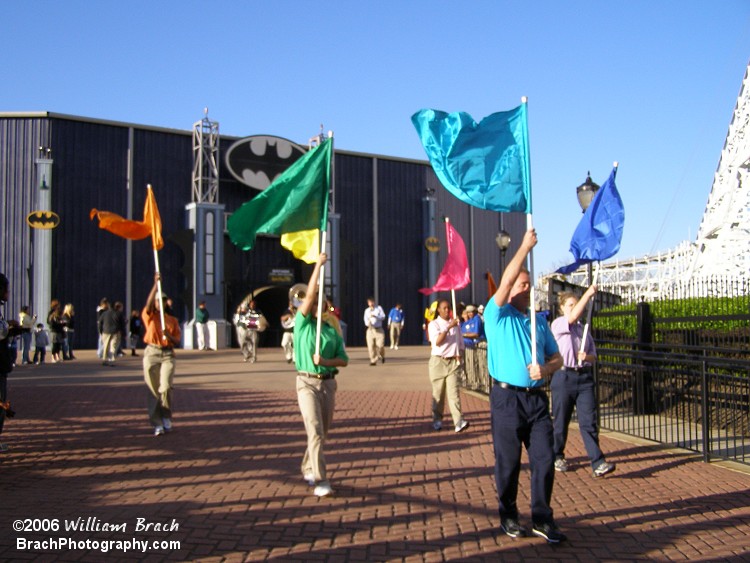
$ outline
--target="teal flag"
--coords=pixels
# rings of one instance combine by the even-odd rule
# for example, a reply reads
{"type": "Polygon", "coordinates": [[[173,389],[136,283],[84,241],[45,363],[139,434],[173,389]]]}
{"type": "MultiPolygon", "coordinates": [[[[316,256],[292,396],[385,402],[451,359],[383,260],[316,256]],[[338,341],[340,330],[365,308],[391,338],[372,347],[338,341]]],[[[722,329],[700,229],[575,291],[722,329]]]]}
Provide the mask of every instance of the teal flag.
{"type": "Polygon", "coordinates": [[[520,211],[526,213],[532,213],[529,146],[526,103],[510,111],[491,114],[478,123],[466,112],[446,113],[438,110],[424,109],[414,114],[411,119],[419,135],[432,167],[444,187],[459,199],[472,206],[500,212],[520,211]]]}
{"type": "Polygon", "coordinates": [[[227,228],[231,242],[245,250],[253,249],[257,234],[267,234],[278,235],[314,229],[325,230],[327,224],[328,200],[330,185],[330,166],[332,151],[332,138],[328,138],[322,143],[308,152],[293,164],[267,188],[253,199],[245,203],[227,219],[227,228]]]}

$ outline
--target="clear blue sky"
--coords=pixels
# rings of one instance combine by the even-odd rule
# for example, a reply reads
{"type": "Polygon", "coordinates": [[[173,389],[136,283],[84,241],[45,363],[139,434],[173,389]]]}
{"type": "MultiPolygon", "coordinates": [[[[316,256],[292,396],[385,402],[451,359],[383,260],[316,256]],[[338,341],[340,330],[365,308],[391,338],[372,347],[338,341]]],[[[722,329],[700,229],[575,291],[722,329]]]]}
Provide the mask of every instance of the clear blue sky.
{"type": "Polygon", "coordinates": [[[574,190],[590,171],[595,182],[604,183],[615,160],[620,162],[617,181],[627,214],[620,259],[668,249],[696,235],[750,53],[750,0],[633,0],[621,1],[569,0],[398,1],[358,2],[139,0],[123,1],[39,0],[2,3],[0,111],[48,111],[188,130],[202,117],[205,105],[226,135],[274,134],[304,143],[322,124],[335,132],[337,148],[400,157],[426,159],[409,117],[422,107],[471,113],[477,121],[488,114],[517,106],[528,95],[535,228],[539,235],[534,269],[539,275],[569,261],[569,240],[581,216],[574,190]]]}

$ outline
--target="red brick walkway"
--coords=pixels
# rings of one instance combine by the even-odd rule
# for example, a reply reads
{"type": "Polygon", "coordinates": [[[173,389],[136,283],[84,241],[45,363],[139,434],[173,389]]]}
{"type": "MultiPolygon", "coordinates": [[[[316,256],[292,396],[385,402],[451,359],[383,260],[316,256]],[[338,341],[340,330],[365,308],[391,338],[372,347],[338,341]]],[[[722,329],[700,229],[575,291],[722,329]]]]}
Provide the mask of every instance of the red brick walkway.
{"type": "MultiPolygon", "coordinates": [[[[8,422],[2,439],[11,449],[0,457],[2,499],[5,509],[0,517],[0,558],[4,561],[333,561],[660,560],[748,560],[750,556],[750,475],[699,461],[695,456],[640,444],[606,433],[601,440],[608,459],[618,464],[617,472],[602,479],[592,479],[577,429],[572,429],[568,457],[575,467],[556,478],[553,502],[557,522],[569,538],[568,544],[552,547],[539,538],[512,539],[498,533],[497,499],[492,472],[492,450],[486,399],[464,393],[463,408],[472,426],[462,434],[432,431],[428,418],[430,399],[424,348],[413,347],[390,354],[387,363],[370,369],[362,349],[351,349],[352,363],[340,375],[336,417],[326,452],[335,496],[317,499],[298,472],[306,441],[293,390],[294,372],[281,360],[281,351],[262,349],[258,364],[244,364],[236,350],[214,353],[180,352],[174,433],[156,439],[150,434],[145,413],[145,391],[137,359],[126,358],[115,368],[105,368],[86,350],[77,361],[38,367],[20,367],[11,375],[10,396],[18,417],[8,422]],[[178,541],[179,547],[156,548],[102,551],[102,541],[135,541],[178,541]],[[64,538],[89,543],[55,548],[48,543],[20,549],[19,538],[41,542],[64,538]],[[57,520],[60,531],[13,531],[17,519],[24,528],[45,527],[57,520]],[[87,531],[64,531],[74,522],[89,523],[87,531]]],[[[528,469],[524,467],[519,502],[523,518],[529,524],[528,469]]]]}

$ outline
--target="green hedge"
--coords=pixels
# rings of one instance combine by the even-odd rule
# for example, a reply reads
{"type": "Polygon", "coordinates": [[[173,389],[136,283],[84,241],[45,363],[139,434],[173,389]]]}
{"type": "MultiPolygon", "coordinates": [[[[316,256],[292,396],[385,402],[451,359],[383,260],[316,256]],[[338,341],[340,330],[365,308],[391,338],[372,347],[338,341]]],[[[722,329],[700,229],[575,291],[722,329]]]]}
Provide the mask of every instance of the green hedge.
{"type": "MultiPolygon", "coordinates": [[[[659,320],[674,318],[687,318],[691,319],[671,322],[657,322],[656,327],[658,332],[681,331],[689,330],[715,333],[713,334],[743,332],[750,327],[750,296],[735,297],[695,298],[656,301],[649,304],[652,318],[659,320]],[[745,319],[725,320],[716,317],[744,314],[745,319]]],[[[636,336],[636,304],[618,306],[606,309],[596,316],[593,322],[594,327],[604,338],[625,339],[633,340],[636,336]]]]}

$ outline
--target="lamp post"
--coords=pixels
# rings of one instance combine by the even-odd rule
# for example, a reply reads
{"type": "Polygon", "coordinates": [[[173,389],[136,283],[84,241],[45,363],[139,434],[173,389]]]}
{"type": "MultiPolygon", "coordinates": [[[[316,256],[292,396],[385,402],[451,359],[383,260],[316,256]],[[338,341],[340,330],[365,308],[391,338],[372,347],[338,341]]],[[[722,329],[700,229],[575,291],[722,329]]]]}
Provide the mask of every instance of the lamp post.
{"type": "Polygon", "coordinates": [[[505,254],[510,245],[511,241],[511,237],[509,233],[501,228],[501,231],[496,235],[495,240],[496,244],[501,252],[501,276],[504,271],[505,263],[505,254]]]}
{"type": "MultiPolygon", "coordinates": [[[[600,186],[591,180],[590,171],[589,171],[583,184],[579,185],[576,189],[577,197],[578,201],[583,213],[585,213],[590,204],[596,192],[599,190],[600,186]]],[[[592,265],[589,261],[588,268],[588,282],[590,286],[593,280],[592,275],[592,265]]]]}

